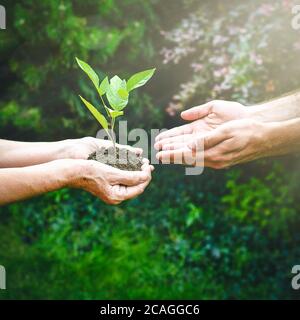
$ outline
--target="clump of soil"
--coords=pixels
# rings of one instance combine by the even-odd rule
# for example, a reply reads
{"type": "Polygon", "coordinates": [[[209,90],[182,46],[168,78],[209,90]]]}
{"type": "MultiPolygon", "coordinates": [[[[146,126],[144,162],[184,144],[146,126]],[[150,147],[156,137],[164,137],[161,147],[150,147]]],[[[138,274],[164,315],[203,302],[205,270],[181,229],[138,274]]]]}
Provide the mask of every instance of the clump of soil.
{"type": "Polygon", "coordinates": [[[113,146],[108,148],[102,147],[88,156],[88,160],[95,160],[102,163],[106,164],[119,169],[129,171],[140,171],[143,164],[143,158],[137,155],[133,152],[125,148],[116,147],[116,151],[113,146]]]}

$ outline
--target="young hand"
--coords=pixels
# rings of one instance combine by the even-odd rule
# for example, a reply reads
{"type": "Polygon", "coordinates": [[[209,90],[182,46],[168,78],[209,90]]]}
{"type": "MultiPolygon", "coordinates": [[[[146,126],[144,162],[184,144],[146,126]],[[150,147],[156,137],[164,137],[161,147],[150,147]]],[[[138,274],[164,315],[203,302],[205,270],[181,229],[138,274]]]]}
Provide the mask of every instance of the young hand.
{"type": "Polygon", "coordinates": [[[237,120],[228,122],[220,126],[214,130],[204,135],[196,135],[192,140],[188,141],[184,147],[178,149],[174,148],[170,145],[168,150],[162,151],[157,154],[159,160],[163,162],[167,159],[173,159],[177,156],[189,160],[195,158],[195,154],[199,153],[198,157],[202,156],[204,160],[204,166],[216,169],[223,169],[238,164],[273,155],[278,140],[272,139],[273,130],[276,125],[272,123],[263,123],[248,119],[243,120],[237,120]]]}
{"type": "Polygon", "coordinates": [[[154,146],[157,150],[161,150],[168,149],[169,145],[173,147],[180,148],[184,146],[186,141],[193,138],[193,135],[204,134],[216,128],[226,122],[234,120],[248,118],[250,115],[248,107],[246,107],[239,103],[235,102],[216,100],[207,103],[201,106],[194,107],[181,113],[181,117],[185,120],[192,121],[191,123],[165,131],[156,137],[156,142],[154,146]]]}

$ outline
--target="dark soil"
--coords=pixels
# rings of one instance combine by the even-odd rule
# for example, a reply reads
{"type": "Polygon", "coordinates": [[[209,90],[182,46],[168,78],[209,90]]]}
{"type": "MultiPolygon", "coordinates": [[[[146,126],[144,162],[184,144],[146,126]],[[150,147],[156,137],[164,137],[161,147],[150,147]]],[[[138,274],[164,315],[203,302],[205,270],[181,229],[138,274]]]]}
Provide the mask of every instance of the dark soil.
{"type": "Polygon", "coordinates": [[[143,158],[140,156],[138,156],[133,152],[123,148],[116,147],[116,151],[113,147],[106,148],[102,147],[95,152],[89,155],[88,160],[95,160],[97,161],[125,171],[140,171],[143,164],[143,158]]]}

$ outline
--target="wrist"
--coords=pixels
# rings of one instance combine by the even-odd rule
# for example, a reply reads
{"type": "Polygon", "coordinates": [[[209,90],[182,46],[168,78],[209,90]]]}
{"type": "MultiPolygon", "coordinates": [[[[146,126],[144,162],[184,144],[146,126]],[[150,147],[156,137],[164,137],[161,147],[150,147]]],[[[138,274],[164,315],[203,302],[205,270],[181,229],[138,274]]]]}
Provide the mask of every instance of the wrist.
{"type": "Polygon", "coordinates": [[[60,160],[55,160],[51,162],[52,167],[53,165],[53,170],[52,174],[58,178],[58,182],[62,188],[65,187],[75,187],[79,186],[80,182],[85,180],[88,175],[88,161],[84,160],[68,159],[58,159],[60,160]]]}
{"type": "Polygon", "coordinates": [[[267,123],[264,123],[264,140],[265,156],[269,156],[267,157],[281,155],[288,153],[284,150],[287,148],[288,141],[286,141],[286,136],[287,132],[285,126],[282,122],[271,122],[267,123]]]}
{"type": "Polygon", "coordinates": [[[53,160],[68,159],[72,159],[71,148],[74,143],[74,140],[70,139],[65,139],[67,140],[56,141],[58,142],[53,142],[53,160]]]}
{"type": "Polygon", "coordinates": [[[266,114],[266,109],[268,109],[267,105],[263,104],[259,105],[256,105],[247,107],[247,117],[253,120],[263,122],[267,122],[271,121],[267,115],[266,114]]]}

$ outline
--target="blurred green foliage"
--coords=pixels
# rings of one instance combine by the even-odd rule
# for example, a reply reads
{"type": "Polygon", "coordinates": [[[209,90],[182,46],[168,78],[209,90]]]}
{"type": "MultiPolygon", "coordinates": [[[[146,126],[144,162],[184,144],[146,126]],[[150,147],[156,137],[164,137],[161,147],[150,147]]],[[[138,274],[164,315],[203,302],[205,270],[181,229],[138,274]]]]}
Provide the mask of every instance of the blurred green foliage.
{"type": "MultiPolygon", "coordinates": [[[[184,168],[157,166],[152,183],[142,196],[116,207],[108,206],[85,192],[64,189],[21,203],[17,203],[0,209],[0,263],[6,267],[8,276],[7,291],[0,293],[1,297],[9,299],[64,299],[133,298],[256,299],[295,298],[297,293],[292,291],[290,285],[292,265],[299,264],[300,251],[299,160],[296,156],[257,162],[224,172],[207,170],[200,176],[184,176],[184,168]]],[[[129,107],[129,127],[142,126],[147,129],[180,124],[178,120],[164,115],[164,108],[177,92],[184,76],[190,84],[181,89],[180,103],[212,98],[221,87],[218,97],[258,102],[296,88],[298,81],[296,59],[299,47],[289,23],[288,9],[280,18],[272,8],[273,1],[240,2],[177,0],[172,1],[114,0],[38,0],[10,1],[4,3],[10,16],[10,24],[6,32],[1,32],[0,63],[0,136],[6,138],[24,140],[51,140],[84,135],[94,135],[97,128],[77,97],[77,92],[83,92],[87,98],[95,102],[96,96],[76,68],[74,59],[76,55],[91,62],[99,73],[122,74],[126,76],[135,71],[155,65],[160,66],[156,81],[144,90],[134,96],[129,107]],[[190,12],[198,15],[204,35],[193,42],[193,50],[176,64],[163,64],[167,48],[174,56],[183,52],[169,45],[175,38],[165,37],[165,30],[180,37],[184,36],[182,24],[190,31],[196,23],[190,12]],[[215,59],[224,56],[235,76],[229,79],[230,87],[222,86],[227,74],[215,59]],[[227,37],[231,29],[231,35],[223,45],[220,36],[227,37]],[[238,27],[247,30],[241,33],[231,28],[238,27]],[[218,70],[225,73],[220,76],[213,73],[218,70]],[[201,70],[196,68],[195,63],[202,64],[201,70]],[[257,40],[257,32],[264,37],[257,40]],[[200,89],[197,80],[201,76],[200,89]],[[268,47],[260,46],[263,41],[268,47]]],[[[189,48],[188,36],[181,49],[189,48]]],[[[277,5],[292,5],[279,0],[277,5]]]]}

